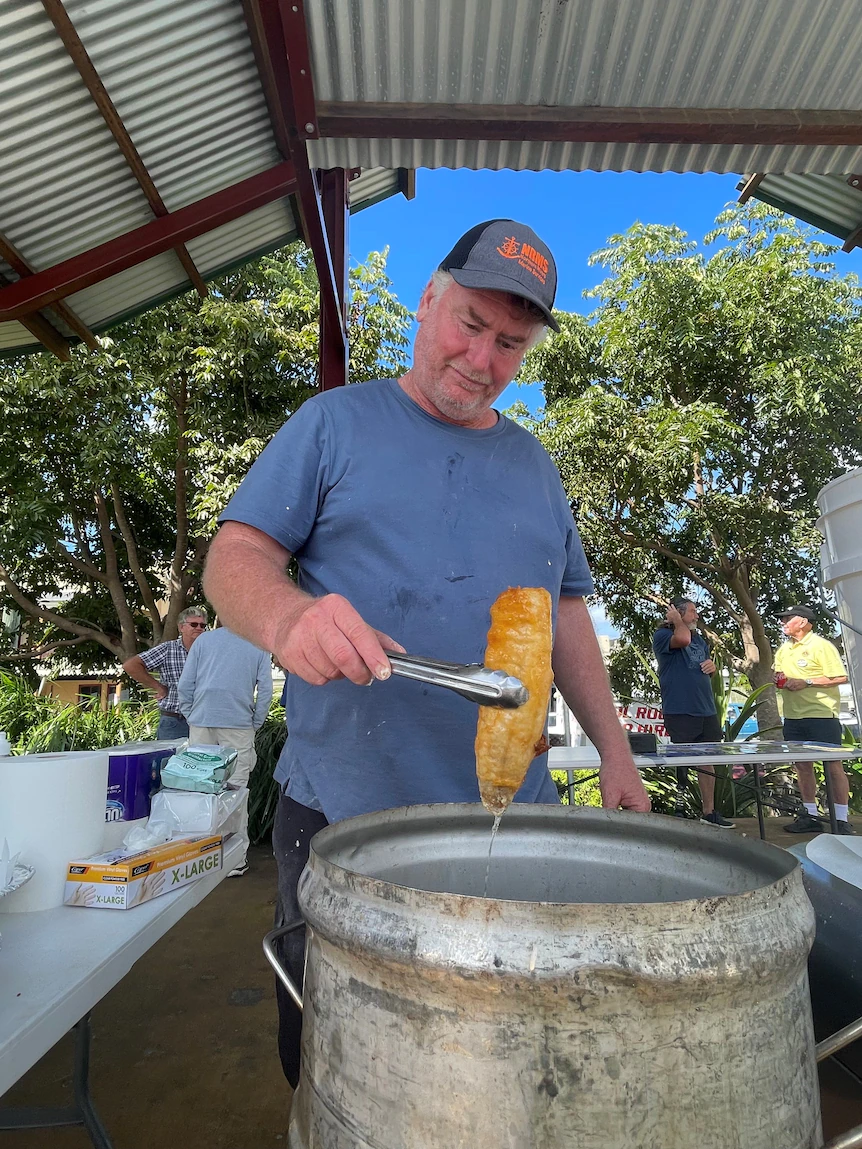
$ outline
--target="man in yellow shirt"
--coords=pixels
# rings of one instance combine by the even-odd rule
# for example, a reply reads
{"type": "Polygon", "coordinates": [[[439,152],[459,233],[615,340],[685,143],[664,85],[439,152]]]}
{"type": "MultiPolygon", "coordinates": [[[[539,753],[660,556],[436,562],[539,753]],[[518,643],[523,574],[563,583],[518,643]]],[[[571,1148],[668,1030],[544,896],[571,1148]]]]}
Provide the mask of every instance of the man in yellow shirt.
{"type": "MultiPolygon", "coordinates": [[[[839,653],[834,644],[813,632],[814,612],[804,606],[792,606],[779,615],[786,640],[776,652],[774,664],[776,685],[782,690],[785,741],[801,741],[834,747],[841,745],[842,733],[839,717],[840,703],[839,686],[849,681],[839,653]]],[[[818,814],[816,802],[816,783],[813,762],[796,763],[797,780],[805,809],[785,830],[792,833],[811,833],[823,831],[827,826],[818,814]]],[[[855,831],[848,821],[849,782],[842,762],[832,761],[823,764],[830,774],[834,799],[838,834],[853,835],[855,831]]]]}

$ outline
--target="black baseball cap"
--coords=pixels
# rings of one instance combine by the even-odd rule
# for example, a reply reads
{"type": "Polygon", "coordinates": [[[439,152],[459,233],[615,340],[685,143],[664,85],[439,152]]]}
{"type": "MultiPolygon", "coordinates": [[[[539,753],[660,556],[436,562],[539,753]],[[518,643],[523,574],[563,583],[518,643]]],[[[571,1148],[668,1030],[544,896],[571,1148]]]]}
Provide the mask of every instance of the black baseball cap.
{"type": "Polygon", "coordinates": [[[801,617],[812,622],[816,621],[816,615],[810,608],[800,605],[790,607],[779,613],[777,617],[781,619],[785,619],[791,617],[801,617]]]}
{"type": "Polygon", "coordinates": [[[449,272],[457,283],[463,287],[503,291],[526,299],[540,310],[548,326],[559,332],[559,326],[552,314],[557,282],[556,265],[550,250],[529,226],[507,219],[494,219],[476,225],[463,235],[439,266],[440,270],[449,272]]]}

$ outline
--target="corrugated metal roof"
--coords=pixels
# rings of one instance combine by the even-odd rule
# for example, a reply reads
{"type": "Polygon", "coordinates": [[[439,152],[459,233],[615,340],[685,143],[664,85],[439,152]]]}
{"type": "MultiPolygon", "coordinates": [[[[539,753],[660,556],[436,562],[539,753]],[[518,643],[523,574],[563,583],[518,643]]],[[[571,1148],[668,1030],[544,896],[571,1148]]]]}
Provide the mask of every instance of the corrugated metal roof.
{"type": "MultiPolygon", "coordinates": [[[[65,0],[66,10],[168,211],[174,211],[277,165],[282,159],[276,146],[240,0],[65,0]]],[[[13,244],[35,270],[49,267],[152,221],[152,209],[39,0],[0,0],[0,235],[13,244]]],[[[168,252],[74,294],[67,301],[86,325],[99,331],[152,302],[188,288],[188,278],[175,252],[168,252]]],[[[269,204],[185,244],[200,273],[205,277],[297,238],[297,228],[290,197],[269,204]]],[[[398,172],[364,172],[349,185],[352,209],[398,191],[398,172]]],[[[0,351],[40,346],[19,322],[0,323],[0,351]]],[[[53,314],[52,324],[65,336],[73,333],[53,314]]],[[[2,260],[0,269],[9,280],[18,277],[2,260]]]]}
{"type": "MultiPolygon", "coordinates": [[[[451,104],[573,108],[740,109],[856,111],[862,107],[862,38],[858,34],[859,0],[422,0],[304,0],[317,101],[424,104],[445,110],[451,104]]],[[[240,0],[65,0],[65,8],[168,211],[173,212],[276,166],[280,160],[240,0]]],[[[0,0],[0,231],[36,270],[54,265],[151,221],[153,213],[40,0],[0,0]]],[[[432,167],[625,170],[834,172],[862,170],[862,148],[829,146],[455,141],[325,139],[309,143],[311,166],[364,169],[350,188],[351,210],[399,190],[397,169],[432,167]]],[[[183,287],[188,281],[176,255],[169,252],[76,294],[68,302],[96,329],[183,287]]],[[[287,198],[191,241],[187,248],[205,276],[291,239],[297,227],[287,198]]],[[[0,325],[0,347],[33,346],[20,323],[0,325]]]]}
{"type": "MultiPolygon", "coordinates": [[[[862,226],[862,192],[848,184],[849,175],[804,175],[788,174],[766,174],[752,193],[753,197],[777,207],[843,240],[847,240],[850,235],[862,226]]],[[[745,183],[744,179],[738,187],[741,191],[745,183]]]]}
{"type": "MultiPolygon", "coordinates": [[[[442,104],[489,104],[672,108],[859,109],[862,105],[862,51],[858,0],[492,0],[426,0],[420,5],[383,0],[306,0],[317,100],[442,104]]],[[[314,141],[308,150],[316,166],[443,167],[678,171],[855,170],[862,160],[862,149],[850,147],[761,147],[441,141],[335,140],[314,141]]]]}

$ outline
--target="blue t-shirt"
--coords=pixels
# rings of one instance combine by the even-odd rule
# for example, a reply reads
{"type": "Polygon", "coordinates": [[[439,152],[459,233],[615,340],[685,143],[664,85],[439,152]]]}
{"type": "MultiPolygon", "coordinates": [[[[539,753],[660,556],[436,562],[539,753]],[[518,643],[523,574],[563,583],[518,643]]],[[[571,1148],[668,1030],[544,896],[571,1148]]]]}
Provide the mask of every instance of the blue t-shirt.
{"type": "Polygon", "coordinates": [[[667,626],[656,631],[652,640],[653,649],[657,659],[663,711],[666,715],[682,714],[704,716],[717,714],[710,677],[701,671],[700,664],[710,657],[708,644],[700,634],[693,632],[691,642],[687,647],[671,648],[670,641],[674,631],[667,626]]]}
{"type": "MultiPolygon", "coordinates": [[[[559,595],[584,596],[593,587],[576,527],[555,466],[534,436],[502,416],[491,429],[475,430],[450,425],[425,413],[392,379],[334,389],[310,399],[286,423],[257,460],[220,519],[240,521],[264,531],[298,558],[300,587],[316,597],[335,592],[348,599],[368,623],[390,635],[412,654],[463,663],[483,662],[492,601],[509,586],[545,586],[552,595],[555,616],[559,595]]],[[[368,687],[341,680],[319,687],[287,675],[287,721],[289,736],[276,775],[296,802],[322,810],[329,821],[386,808],[430,802],[478,802],[475,769],[476,705],[445,689],[395,677],[368,687]]],[[[518,801],[558,802],[544,755],[533,761],[518,801]]]]}

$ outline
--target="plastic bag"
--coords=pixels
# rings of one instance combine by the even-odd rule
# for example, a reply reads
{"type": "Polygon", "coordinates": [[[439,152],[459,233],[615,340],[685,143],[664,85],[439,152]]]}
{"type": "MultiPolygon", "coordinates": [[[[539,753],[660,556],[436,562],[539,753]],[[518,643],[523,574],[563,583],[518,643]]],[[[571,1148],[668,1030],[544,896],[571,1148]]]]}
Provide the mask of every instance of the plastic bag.
{"type": "Polygon", "coordinates": [[[230,833],[234,828],[232,817],[235,811],[244,811],[248,798],[248,789],[228,790],[215,794],[164,789],[155,794],[152,799],[151,820],[167,821],[175,837],[190,834],[230,833]]]}
{"type": "Polygon", "coordinates": [[[227,781],[234,771],[237,754],[233,748],[226,746],[189,746],[168,758],[161,770],[162,785],[170,789],[193,791],[210,794],[218,793],[226,787],[227,781]]]}
{"type": "Polygon", "coordinates": [[[155,819],[151,817],[145,825],[134,825],[126,834],[123,839],[123,845],[129,852],[138,852],[150,849],[162,844],[172,839],[172,829],[167,821],[155,819]]]}

